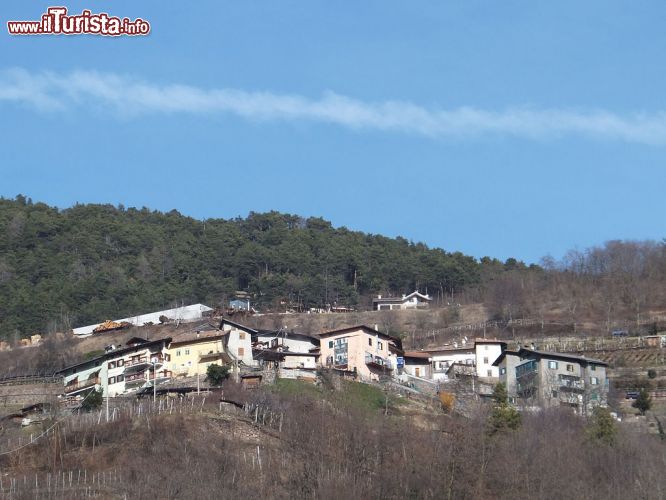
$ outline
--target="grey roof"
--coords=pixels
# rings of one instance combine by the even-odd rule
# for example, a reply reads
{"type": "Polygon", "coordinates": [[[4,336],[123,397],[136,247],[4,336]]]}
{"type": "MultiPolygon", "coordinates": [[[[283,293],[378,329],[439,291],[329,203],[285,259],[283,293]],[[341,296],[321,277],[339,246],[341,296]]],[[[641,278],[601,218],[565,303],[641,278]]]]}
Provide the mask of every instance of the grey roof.
{"type": "Polygon", "coordinates": [[[573,361],[584,364],[592,364],[604,366],[609,366],[606,362],[600,360],[572,354],[557,352],[540,351],[523,348],[522,347],[517,351],[503,351],[501,355],[493,362],[493,366],[498,366],[501,361],[503,360],[506,355],[514,355],[522,357],[525,357],[530,354],[535,355],[541,358],[548,358],[573,361]]]}

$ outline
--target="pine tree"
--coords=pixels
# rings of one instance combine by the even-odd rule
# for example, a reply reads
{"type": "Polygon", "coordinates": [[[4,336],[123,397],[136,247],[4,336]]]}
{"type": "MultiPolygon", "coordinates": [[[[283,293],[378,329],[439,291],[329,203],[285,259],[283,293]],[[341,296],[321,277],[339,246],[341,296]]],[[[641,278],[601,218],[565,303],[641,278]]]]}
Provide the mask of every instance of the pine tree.
{"type": "Polygon", "coordinates": [[[521,417],[518,411],[509,404],[507,391],[504,383],[498,383],[495,387],[493,393],[493,398],[494,404],[493,409],[489,417],[487,431],[489,435],[492,435],[509,430],[515,430],[519,428],[521,424],[521,417]]]}
{"type": "Polygon", "coordinates": [[[616,425],[614,420],[608,409],[603,407],[598,406],[594,408],[593,413],[588,425],[587,430],[588,436],[593,440],[611,446],[615,444],[617,431],[616,425]]]}
{"type": "Polygon", "coordinates": [[[640,389],[640,390],[637,398],[631,406],[639,410],[640,414],[644,416],[651,407],[651,403],[652,401],[648,391],[644,388],[640,389]]]}

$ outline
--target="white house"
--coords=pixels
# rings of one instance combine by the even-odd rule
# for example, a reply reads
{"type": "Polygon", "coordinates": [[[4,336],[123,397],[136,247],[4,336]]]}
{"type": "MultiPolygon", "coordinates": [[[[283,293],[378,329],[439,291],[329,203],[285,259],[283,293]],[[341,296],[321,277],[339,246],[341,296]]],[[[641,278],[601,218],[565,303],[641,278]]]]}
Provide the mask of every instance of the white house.
{"type": "Polygon", "coordinates": [[[166,381],[171,377],[171,372],[168,368],[169,357],[167,347],[172,338],[149,341],[143,339],[135,338],[129,341],[125,347],[111,348],[102,355],[78,364],[66,368],[57,373],[63,376],[65,397],[81,400],[92,390],[102,390],[104,396],[112,397],[128,393],[166,381]]]}
{"type": "Polygon", "coordinates": [[[320,342],[318,337],[300,333],[290,332],[280,330],[276,331],[262,330],[252,336],[254,364],[258,366],[264,366],[268,363],[275,363],[282,369],[295,369],[316,370],[319,357],[320,342]]]}
{"type": "Polygon", "coordinates": [[[284,351],[300,353],[308,353],[314,350],[319,350],[320,344],[319,338],[307,334],[283,331],[261,330],[251,336],[255,348],[280,349],[284,351]]]}
{"type": "Polygon", "coordinates": [[[495,340],[477,339],[475,342],[475,356],[476,374],[478,377],[499,379],[499,367],[493,364],[497,359],[506,349],[506,342],[495,340]]]}
{"type": "Polygon", "coordinates": [[[227,354],[239,365],[249,366],[253,366],[252,343],[252,335],[258,334],[258,331],[246,326],[239,324],[227,319],[223,319],[220,324],[220,329],[226,333],[225,337],[226,341],[225,345],[227,354]]]}
{"type": "Polygon", "coordinates": [[[373,310],[397,310],[408,309],[427,308],[432,299],[429,295],[420,294],[417,290],[408,295],[402,295],[402,297],[383,297],[380,295],[373,299],[373,310]]]}
{"type": "Polygon", "coordinates": [[[429,354],[432,367],[432,376],[433,380],[448,380],[447,372],[453,364],[462,364],[470,366],[475,366],[475,348],[471,347],[453,348],[447,348],[449,347],[430,349],[423,351],[429,354]]]}
{"type": "MultiPolygon", "coordinates": [[[[190,322],[199,320],[203,318],[205,313],[213,311],[213,309],[203,304],[194,304],[186,306],[160,311],[135,316],[116,320],[113,322],[120,323],[126,322],[136,326],[142,326],[147,323],[159,324],[162,316],[169,318],[169,320],[177,322],[190,322]]],[[[94,329],[101,325],[102,323],[80,327],[73,329],[74,335],[78,337],[85,337],[93,334],[94,329]]]]}

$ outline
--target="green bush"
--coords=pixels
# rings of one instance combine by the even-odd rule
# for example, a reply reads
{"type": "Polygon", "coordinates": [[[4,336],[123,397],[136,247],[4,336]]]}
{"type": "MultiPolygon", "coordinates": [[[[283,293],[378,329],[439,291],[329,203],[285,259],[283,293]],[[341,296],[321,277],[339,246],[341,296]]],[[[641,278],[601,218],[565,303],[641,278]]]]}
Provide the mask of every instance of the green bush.
{"type": "Polygon", "coordinates": [[[499,383],[495,387],[493,393],[494,407],[488,419],[487,433],[491,435],[508,430],[515,430],[519,428],[521,424],[521,416],[519,412],[508,403],[508,396],[505,384],[499,383]]]}
{"type": "Polygon", "coordinates": [[[221,366],[216,364],[212,364],[208,366],[206,376],[207,374],[207,380],[214,386],[218,386],[222,384],[229,376],[229,366],[221,366]]]}
{"type": "Polygon", "coordinates": [[[617,431],[615,421],[607,408],[599,407],[595,407],[587,429],[588,436],[593,440],[611,446],[615,444],[617,431]]]}
{"type": "Polygon", "coordinates": [[[87,412],[93,411],[98,409],[102,406],[103,400],[103,392],[101,389],[97,390],[93,389],[84,399],[81,405],[81,409],[87,412]]]}
{"type": "Polygon", "coordinates": [[[651,408],[651,403],[652,401],[648,391],[644,388],[640,389],[640,390],[637,398],[631,406],[638,409],[641,415],[645,415],[647,411],[651,408]]]}

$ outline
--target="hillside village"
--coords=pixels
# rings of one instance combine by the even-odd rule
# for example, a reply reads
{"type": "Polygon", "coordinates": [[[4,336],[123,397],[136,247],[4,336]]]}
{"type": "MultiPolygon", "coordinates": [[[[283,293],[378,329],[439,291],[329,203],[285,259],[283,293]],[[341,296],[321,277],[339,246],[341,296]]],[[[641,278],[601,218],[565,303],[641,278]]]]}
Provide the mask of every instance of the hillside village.
{"type": "MultiPolygon", "coordinates": [[[[579,416],[590,416],[595,406],[609,406],[609,391],[617,399],[635,400],[638,388],[628,383],[625,371],[620,378],[613,372],[618,360],[608,353],[650,351],[662,359],[666,344],[666,334],[638,338],[641,347],[621,334],[606,340],[606,348],[597,341],[592,348],[579,340],[568,345],[551,338],[522,342],[511,338],[491,338],[473,330],[450,343],[419,348],[403,345],[411,341],[381,331],[382,325],[351,324],[323,331],[300,331],[286,328],[270,329],[248,325],[256,322],[248,300],[231,305],[224,315],[201,303],[72,329],[71,335],[103,349],[83,361],[61,368],[52,375],[62,384],[60,403],[68,408],[77,408],[91,391],[100,391],[104,398],[127,397],[133,395],[207,389],[210,385],[207,376],[211,364],[225,367],[233,380],[248,388],[274,383],[276,379],[290,379],[319,384],[323,373],[351,381],[379,386],[417,398],[448,400],[446,411],[470,412],[469,401],[489,401],[498,382],[505,386],[509,403],[524,412],[561,405],[579,416]],[[242,313],[241,319],[230,319],[228,312],[242,313]],[[613,379],[624,391],[610,390],[613,379]]],[[[415,293],[398,297],[378,297],[372,302],[375,310],[428,310],[430,297],[425,294],[415,293]]],[[[660,376],[651,387],[650,395],[658,406],[666,394],[660,376]]],[[[342,320],[347,315],[330,312],[342,320]]],[[[615,403],[614,416],[621,409],[615,403]]]]}

